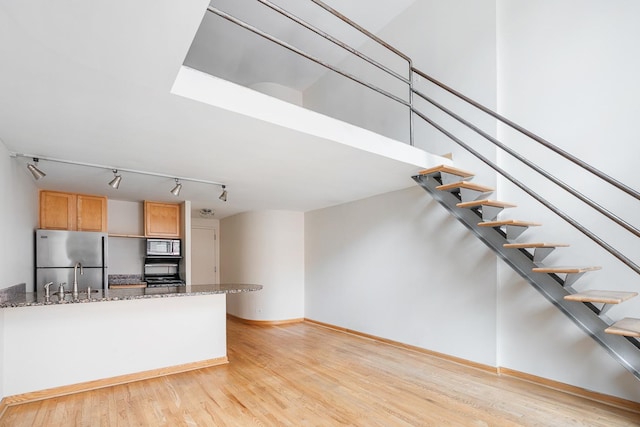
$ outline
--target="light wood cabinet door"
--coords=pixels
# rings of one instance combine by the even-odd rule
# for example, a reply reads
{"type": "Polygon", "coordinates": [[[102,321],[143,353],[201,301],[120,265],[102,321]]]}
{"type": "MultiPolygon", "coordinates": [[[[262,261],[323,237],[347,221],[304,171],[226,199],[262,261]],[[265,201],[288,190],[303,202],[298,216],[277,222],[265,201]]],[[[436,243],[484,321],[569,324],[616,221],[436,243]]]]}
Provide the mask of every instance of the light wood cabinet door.
{"type": "Polygon", "coordinates": [[[176,204],[144,201],[145,227],[145,236],[150,237],[180,237],[180,204],[176,204]]]}
{"type": "Polygon", "coordinates": [[[40,193],[40,208],[39,213],[40,221],[39,228],[43,229],[81,231],[88,231],[107,232],[107,198],[103,196],[95,196],[42,190],[40,193]]]}
{"type": "Polygon", "coordinates": [[[40,191],[40,200],[39,225],[41,229],[64,230],[74,230],[76,222],[76,195],[69,193],[46,191],[40,191]]]}
{"type": "Polygon", "coordinates": [[[77,195],[77,231],[86,231],[107,232],[107,201],[106,197],[85,195],[77,195]]]}

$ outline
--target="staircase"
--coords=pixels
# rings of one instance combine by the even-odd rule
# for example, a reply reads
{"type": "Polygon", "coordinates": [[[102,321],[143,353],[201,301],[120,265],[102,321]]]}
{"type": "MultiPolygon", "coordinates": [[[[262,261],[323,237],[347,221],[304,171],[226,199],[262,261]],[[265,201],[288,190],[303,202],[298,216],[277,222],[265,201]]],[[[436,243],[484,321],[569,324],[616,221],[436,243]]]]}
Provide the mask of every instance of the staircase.
{"type": "Polygon", "coordinates": [[[515,271],[603,347],[627,369],[640,379],[640,342],[635,338],[640,336],[640,319],[625,318],[614,323],[605,315],[612,305],[622,303],[636,296],[637,292],[629,292],[602,290],[592,290],[576,292],[573,286],[584,274],[602,268],[598,266],[544,266],[543,261],[554,249],[569,245],[538,242],[517,242],[531,228],[542,224],[521,220],[497,220],[502,209],[516,207],[506,202],[483,199],[493,190],[486,186],[471,184],[474,173],[443,165],[419,172],[413,179],[429,194],[491,249],[515,271]]]}

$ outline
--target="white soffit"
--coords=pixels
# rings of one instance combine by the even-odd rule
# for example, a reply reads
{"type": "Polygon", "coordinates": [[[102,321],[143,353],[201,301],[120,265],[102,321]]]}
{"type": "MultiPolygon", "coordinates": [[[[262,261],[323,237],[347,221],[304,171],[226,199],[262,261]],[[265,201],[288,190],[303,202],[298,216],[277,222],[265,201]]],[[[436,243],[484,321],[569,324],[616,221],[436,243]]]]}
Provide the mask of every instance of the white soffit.
{"type": "Polygon", "coordinates": [[[346,123],[258,92],[202,72],[183,66],[180,70],[172,88],[171,93],[216,107],[274,124],[309,135],[324,139],[327,143],[334,142],[421,168],[441,164],[447,160],[406,144],[353,125],[346,123]]]}

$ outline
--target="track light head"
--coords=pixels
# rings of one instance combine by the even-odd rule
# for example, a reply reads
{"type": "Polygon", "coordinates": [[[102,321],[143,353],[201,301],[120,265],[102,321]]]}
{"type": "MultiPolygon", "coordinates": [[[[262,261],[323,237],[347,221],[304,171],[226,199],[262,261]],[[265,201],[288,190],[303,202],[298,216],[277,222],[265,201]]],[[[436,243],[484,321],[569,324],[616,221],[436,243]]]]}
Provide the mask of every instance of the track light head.
{"type": "Polygon", "coordinates": [[[39,169],[37,167],[39,160],[38,158],[34,157],[33,160],[34,164],[29,163],[27,164],[27,168],[34,178],[36,180],[40,180],[38,179],[42,178],[47,175],[39,169]]]}
{"type": "Polygon", "coordinates": [[[225,202],[227,201],[227,192],[226,187],[225,185],[221,185],[222,189],[223,190],[219,197],[219,199],[225,202]]]}
{"type": "Polygon", "coordinates": [[[175,196],[179,196],[180,190],[181,192],[182,185],[176,177],[175,180],[176,184],[170,192],[175,196]]]}
{"type": "Polygon", "coordinates": [[[117,169],[115,169],[113,170],[114,178],[107,184],[110,186],[114,188],[114,189],[118,189],[122,179],[121,175],[118,175],[117,172],[118,172],[117,169]]]}

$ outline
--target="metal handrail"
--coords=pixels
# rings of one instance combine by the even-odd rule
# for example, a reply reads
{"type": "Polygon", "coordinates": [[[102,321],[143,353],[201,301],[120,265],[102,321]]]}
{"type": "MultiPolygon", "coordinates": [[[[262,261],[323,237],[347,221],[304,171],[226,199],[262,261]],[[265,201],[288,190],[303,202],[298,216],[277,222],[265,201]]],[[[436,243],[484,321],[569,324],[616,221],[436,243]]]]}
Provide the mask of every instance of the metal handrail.
{"type": "Polygon", "coordinates": [[[592,240],[626,265],[638,274],[640,274],[640,266],[635,263],[630,259],[579,223],[524,184],[518,180],[506,171],[495,164],[476,150],[436,123],[417,110],[413,111],[417,115],[446,136],[510,181],[553,212],[592,240]]]}
{"type": "Polygon", "coordinates": [[[345,50],[355,55],[408,85],[412,82],[410,79],[401,75],[375,60],[356,49],[348,45],[342,41],[319,29],[281,7],[267,0],[255,0],[279,13],[298,24],[324,38],[345,50]]]}
{"type": "Polygon", "coordinates": [[[386,42],[380,38],[337,11],[321,1],[322,0],[309,0],[324,9],[352,27],[368,37],[372,40],[384,47],[411,64],[412,60],[409,56],[400,51],[386,42]]]}
{"type": "Polygon", "coordinates": [[[301,50],[288,43],[273,36],[235,17],[225,12],[208,5],[207,10],[231,22],[256,34],[289,50],[341,75],[347,78],[379,93],[401,104],[410,108],[410,103],[395,95],[376,86],[362,80],[353,75],[301,50]]]}
{"type": "Polygon", "coordinates": [[[570,161],[624,192],[639,200],[640,200],[640,193],[632,188],[579,159],[571,154],[512,121],[446,85],[417,69],[413,68],[413,72],[428,80],[441,88],[507,125],[555,152],[570,161]]]}
{"type": "MultiPolygon", "coordinates": [[[[320,0],[310,0],[315,4],[322,8],[372,40],[398,56],[408,62],[409,70],[409,101],[410,105],[413,105],[413,78],[414,70],[412,58],[400,51],[380,38],[329,6],[320,0]]],[[[410,145],[414,146],[415,135],[414,128],[414,117],[410,107],[409,116],[409,127],[410,145]]]]}
{"type": "MultiPolygon", "coordinates": [[[[578,199],[638,237],[640,237],[640,230],[613,213],[572,187],[538,166],[517,152],[473,124],[418,90],[413,90],[418,96],[456,120],[475,132],[512,156],[574,196],[578,199]]],[[[416,111],[414,106],[414,113],[416,111]]]]}

